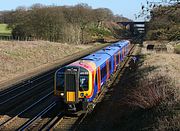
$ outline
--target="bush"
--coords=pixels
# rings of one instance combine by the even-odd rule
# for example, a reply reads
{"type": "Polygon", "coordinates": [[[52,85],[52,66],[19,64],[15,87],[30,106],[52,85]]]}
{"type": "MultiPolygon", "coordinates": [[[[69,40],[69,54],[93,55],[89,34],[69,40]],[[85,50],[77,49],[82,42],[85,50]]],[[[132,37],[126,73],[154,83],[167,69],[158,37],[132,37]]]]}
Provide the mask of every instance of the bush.
{"type": "Polygon", "coordinates": [[[176,54],[180,54],[180,45],[177,45],[174,49],[174,51],[176,54]]]}
{"type": "Polygon", "coordinates": [[[146,131],[153,130],[178,130],[180,126],[179,120],[180,118],[178,114],[176,112],[178,111],[179,99],[179,95],[174,84],[170,78],[166,76],[157,75],[153,78],[142,78],[134,88],[132,89],[125,90],[124,95],[125,95],[123,99],[122,100],[124,106],[127,107],[131,107],[126,110],[131,109],[123,118],[123,125],[120,125],[124,128],[120,130],[126,129],[127,130],[148,130],[146,131]]]}
{"type": "Polygon", "coordinates": [[[155,77],[157,78],[144,78],[141,80],[139,82],[136,88],[131,89],[127,91],[127,95],[125,98],[124,103],[130,107],[140,108],[145,109],[149,109],[161,104],[165,102],[170,97],[172,97],[173,93],[174,93],[171,87],[170,80],[168,77],[158,76],[155,77]]]}
{"type": "Polygon", "coordinates": [[[102,38],[106,36],[111,36],[112,34],[110,30],[109,32],[109,30],[102,27],[100,28],[96,27],[92,27],[89,29],[92,35],[98,37],[98,38],[102,38]]]}
{"type": "Polygon", "coordinates": [[[153,9],[151,13],[151,20],[150,20],[148,25],[146,38],[149,40],[180,40],[180,16],[179,18],[180,7],[178,3],[177,5],[167,6],[165,6],[153,9]]]}

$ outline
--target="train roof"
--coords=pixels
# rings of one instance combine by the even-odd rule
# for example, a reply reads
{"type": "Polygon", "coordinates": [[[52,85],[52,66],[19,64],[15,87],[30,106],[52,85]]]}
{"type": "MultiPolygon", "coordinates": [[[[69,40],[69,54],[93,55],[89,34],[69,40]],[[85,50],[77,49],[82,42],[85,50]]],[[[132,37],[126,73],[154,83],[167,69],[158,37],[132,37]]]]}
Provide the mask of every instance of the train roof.
{"type": "Polygon", "coordinates": [[[115,43],[110,46],[116,47],[119,47],[121,49],[129,43],[129,41],[127,40],[122,40],[120,41],[115,43]]]}
{"type": "Polygon", "coordinates": [[[119,51],[119,48],[117,47],[113,47],[110,46],[106,47],[98,51],[83,58],[82,59],[82,60],[86,60],[93,61],[96,65],[98,67],[101,65],[108,59],[112,56],[118,51],[119,51]]]}

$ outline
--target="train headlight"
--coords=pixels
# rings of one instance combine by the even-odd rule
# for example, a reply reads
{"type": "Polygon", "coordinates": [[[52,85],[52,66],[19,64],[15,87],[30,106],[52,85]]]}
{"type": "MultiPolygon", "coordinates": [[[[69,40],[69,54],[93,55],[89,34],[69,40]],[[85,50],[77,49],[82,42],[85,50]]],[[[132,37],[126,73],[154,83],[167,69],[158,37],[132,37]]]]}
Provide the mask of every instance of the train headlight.
{"type": "Polygon", "coordinates": [[[60,93],[61,96],[64,96],[64,93],[60,93]]]}
{"type": "Polygon", "coordinates": [[[80,96],[83,97],[84,97],[84,93],[81,93],[80,96]]]}

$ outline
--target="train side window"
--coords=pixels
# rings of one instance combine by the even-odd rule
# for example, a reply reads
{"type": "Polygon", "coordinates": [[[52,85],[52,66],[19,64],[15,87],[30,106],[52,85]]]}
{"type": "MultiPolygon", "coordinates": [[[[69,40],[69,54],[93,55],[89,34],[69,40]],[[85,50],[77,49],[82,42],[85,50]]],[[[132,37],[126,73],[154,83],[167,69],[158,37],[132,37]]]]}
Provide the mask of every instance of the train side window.
{"type": "Polygon", "coordinates": [[[101,73],[101,80],[105,77],[107,73],[106,69],[106,65],[102,68],[101,73]]]}
{"type": "Polygon", "coordinates": [[[120,63],[118,62],[119,60],[119,55],[117,53],[116,58],[116,64],[120,63]]]}
{"type": "Polygon", "coordinates": [[[112,69],[111,64],[111,58],[109,61],[109,70],[111,73],[111,67],[112,69]]]}

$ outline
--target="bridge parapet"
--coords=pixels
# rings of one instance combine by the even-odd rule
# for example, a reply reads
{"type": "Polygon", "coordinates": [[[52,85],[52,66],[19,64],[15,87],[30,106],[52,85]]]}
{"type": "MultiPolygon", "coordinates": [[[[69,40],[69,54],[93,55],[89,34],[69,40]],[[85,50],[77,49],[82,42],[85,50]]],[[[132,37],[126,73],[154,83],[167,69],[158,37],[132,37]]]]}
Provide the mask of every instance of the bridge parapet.
{"type": "Polygon", "coordinates": [[[122,26],[124,26],[124,28],[128,29],[132,34],[132,36],[136,35],[138,33],[142,35],[143,36],[145,36],[148,22],[138,21],[140,22],[118,22],[116,23],[122,26]]]}

